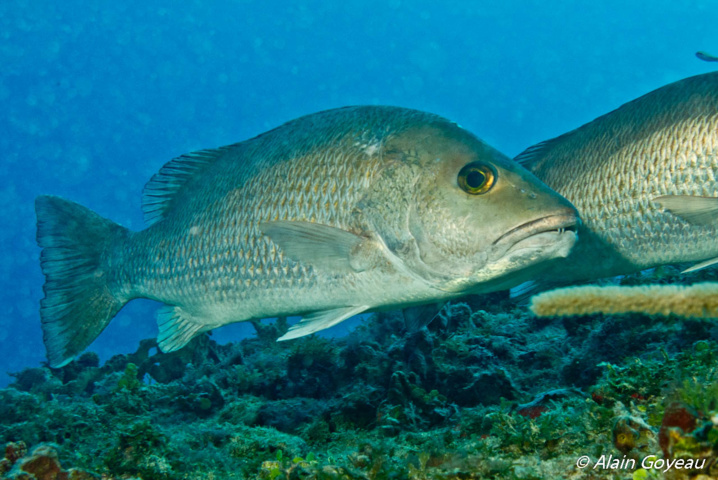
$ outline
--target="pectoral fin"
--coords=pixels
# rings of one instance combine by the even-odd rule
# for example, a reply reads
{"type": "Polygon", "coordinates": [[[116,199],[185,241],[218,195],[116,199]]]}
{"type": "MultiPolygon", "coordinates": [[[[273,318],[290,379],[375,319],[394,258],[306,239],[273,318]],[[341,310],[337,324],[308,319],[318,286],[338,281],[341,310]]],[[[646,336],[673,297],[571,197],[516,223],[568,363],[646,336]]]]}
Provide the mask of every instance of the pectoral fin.
{"type": "Polygon", "coordinates": [[[357,270],[352,263],[352,254],[365,239],[353,233],[337,228],[321,224],[299,221],[276,221],[260,223],[259,230],[278,245],[286,256],[298,262],[334,271],[342,271],[357,270]]]}
{"type": "Polygon", "coordinates": [[[658,203],[667,211],[692,224],[706,226],[718,224],[718,197],[691,196],[667,195],[654,198],[653,200],[658,203]]]}
{"type": "Polygon", "coordinates": [[[528,281],[510,289],[510,299],[520,305],[527,305],[530,297],[546,289],[545,286],[537,281],[528,281]]]}
{"type": "Polygon", "coordinates": [[[276,340],[283,341],[297,338],[311,334],[331,327],[343,321],[368,309],[370,306],[363,305],[361,306],[354,306],[314,312],[304,316],[300,322],[292,326],[286,334],[276,340]]]}
{"type": "Polygon", "coordinates": [[[681,273],[687,273],[697,271],[715,264],[718,264],[718,257],[717,257],[699,263],[689,268],[682,271],[681,273]]]}
{"type": "Polygon", "coordinates": [[[412,307],[404,308],[403,313],[406,327],[408,331],[416,331],[430,324],[432,320],[433,320],[446,304],[446,302],[439,302],[412,307]]]}

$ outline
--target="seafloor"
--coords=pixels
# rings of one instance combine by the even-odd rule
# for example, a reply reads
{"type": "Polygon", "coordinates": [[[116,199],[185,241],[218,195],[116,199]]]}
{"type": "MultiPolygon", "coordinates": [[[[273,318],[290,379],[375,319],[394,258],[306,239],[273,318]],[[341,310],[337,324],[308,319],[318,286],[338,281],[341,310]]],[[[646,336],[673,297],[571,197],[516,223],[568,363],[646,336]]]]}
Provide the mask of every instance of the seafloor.
{"type": "MultiPolygon", "coordinates": [[[[287,323],[259,324],[257,337],[219,346],[208,334],[194,340],[186,349],[170,354],[157,353],[154,340],[145,340],[135,354],[116,356],[100,367],[97,356],[89,351],[63,369],[33,368],[14,374],[15,382],[0,393],[0,441],[7,444],[0,477],[22,479],[347,479],[657,479],[718,479],[718,323],[714,320],[696,320],[638,315],[536,318],[510,301],[504,292],[453,303],[425,330],[407,334],[399,314],[376,314],[345,339],[306,338],[276,344],[287,323]],[[683,468],[663,471],[640,467],[643,458],[682,460],[683,468]],[[582,470],[575,465],[580,457],[589,456],[590,465],[582,470]],[[685,468],[703,461],[703,469],[685,468]]],[[[674,267],[622,278],[623,284],[712,281],[718,279],[716,269],[680,276],[674,267]]]]}

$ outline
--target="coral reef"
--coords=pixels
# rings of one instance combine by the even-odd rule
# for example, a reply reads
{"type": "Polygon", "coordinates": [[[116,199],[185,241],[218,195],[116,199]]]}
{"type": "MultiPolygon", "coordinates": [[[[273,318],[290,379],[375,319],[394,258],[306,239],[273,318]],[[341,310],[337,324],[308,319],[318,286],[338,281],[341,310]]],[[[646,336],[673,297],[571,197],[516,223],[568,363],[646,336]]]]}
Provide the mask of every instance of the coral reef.
{"type": "MultiPolygon", "coordinates": [[[[222,346],[204,334],[185,348],[167,355],[158,351],[154,340],[143,341],[135,354],[115,356],[101,366],[95,354],[88,353],[61,369],[33,368],[15,374],[15,383],[0,392],[0,442],[8,443],[0,468],[0,478],[207,479],[550,479],[579,477],[598,479],[659,478],[705,480],[718,477],[718,328],[706,321],[676,318],[663,323],[647,315],[536,318],[510,302],[503,292],[449,304],[427,329],[406,333],[400,313],[374,314],[350,335],[337,340],[314,336],[280,344],[275,341],[287,328],[286,318],[272,324],[257,323],[258,336],[222,346]],[[584,455],[594,464],[635,461],[635,468],[605,467],[580,470],[575,462],[584,455]],[[640,463],[651,455],[663,462],[692,462],[690,468],[659,469],[640,463]]],[[[626,285],[676,280],[677,269],[623,278],[626,285]]],[[[711,271],[697,273],[680,280],[710,279],[711,271]]]]}
{"type": "Polygon", "coordinates": [[[6,444],[4,458],[0,463],[0,472],[1,478],[11,480],[99,480],[99,476],[87,471],[75,469],[64,470],[59,462],[57,449],[53,445],[39,444],[28,455],[27,448],[23,442],[13,443],[6,444]]]}

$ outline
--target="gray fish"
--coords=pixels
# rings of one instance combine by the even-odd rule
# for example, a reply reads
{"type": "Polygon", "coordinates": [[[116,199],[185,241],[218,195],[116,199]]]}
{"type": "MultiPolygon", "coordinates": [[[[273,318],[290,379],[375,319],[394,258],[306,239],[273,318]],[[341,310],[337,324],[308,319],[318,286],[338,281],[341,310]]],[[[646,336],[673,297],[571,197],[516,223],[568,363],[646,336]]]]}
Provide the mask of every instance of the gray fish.
{"type": "MultiPolygon", "coordinates": [[[[167,352],[181,348],[196,334],[233,322],[297,314],[304,318],[280,339],[291,339],[323,330],[361,312],[436,304],[461,295],[508,288],[525,280],[547,260],[566,256],[575,241],[576,210],[569,203],[509,159],[457,125],[435,115],[401,108],[368,106],[337,109],[302,117],[247,141],[225,147],[189,154],[170,161],[146,184],[142,205],[149,228],[134,233],[70,201],[46,195],[35,200],[42,268],[46,278],[40,312],[49,361],[54,368],[66,364],[94,340],[126,302],[141,297],[166,303],[158,317],[160,349],[167,352]]],[[[410,316],[428,321],[431,316],[414,313],[410,316]]]]}
{"type": "Polygon", "coordinates": [[[718,57],[712,55],[702,51],[699,51],[694,55],[701,60],[708,62],[718,62],[718,57]]]}
{"type": "Polygon", "coordinates": [[[653,91],[573,131],[531,147],[515,158],[541,180],[571,201],[577,208],[583,221],[579,231],[580,239],[568,258],[543,281],[563,283],[631,273],[659,265],[686,262],[700,262],[690,270],[706,267],[718,261],[718,124],[718,73],[709,73],[681,80],[653,91]]]}

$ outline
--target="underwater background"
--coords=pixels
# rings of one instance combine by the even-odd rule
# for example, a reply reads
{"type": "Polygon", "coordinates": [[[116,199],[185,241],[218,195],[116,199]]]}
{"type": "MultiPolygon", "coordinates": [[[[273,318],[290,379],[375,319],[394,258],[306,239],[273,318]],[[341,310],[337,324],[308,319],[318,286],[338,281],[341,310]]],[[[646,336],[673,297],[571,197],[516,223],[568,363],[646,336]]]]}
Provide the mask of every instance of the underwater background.
{"type": "MultiPolygon", "coordinates": [[[[537,142],[561,134],[664,84],[713,69],[713,65],[695,59],[695,50],[718,50],[718,2],[492,2],[350,1],[346,2],[190,1],[178,6],[172,2],[52,2],[9,0],[0,3],[1,63],[0,167],[4,180],[0,186],[0,275],[0,387],[10,381],[5,372],[36,364],[45,358],[38,313],[43,283],[35,240],[34,198],[41,193],[64,196],[134,230],[144,229],[140,206],[141,188],[164,163],[183,153],[242,141],[299,116],[329,108],[359,104],[388,104],[430,111],[452,119],[511,157],[537,142]]],[[[155,336],[154,304],[137,300],[126,307],[93,346],[102,357],[133,350],[140,339],[155,336]]],[[[217,330],[218,337],[228,340],[251,330],[232,330],[231,335],[217,330]]]]}
{"type": "MultiPolygon", "coordinates": [[[[142,187],[165,162],[184,153],[242,141],[299,116],[330,108],[362,104],[393,105],[429,111],[452,119],[510,157],[531,145],[577,127],[645,93],[676,80],[716,69],[693,55],[698,50],[718,53],[718,1],[648,2],[430,1],[187,1],[59,2],[8,0],[0,2],[0,173],[0,389],[19,380],[21,389],[48,398],[53,388],[16,372],[40,366],[45,359],[38,309],[43,283],[35,240],[34,198],[43,193],[69,198],[135,231],[144,228],[140,206],[142,187]]],[[[614,374],[595,368],[590,375],[554,370],[565,346],[575,344],[585,365],[618,330],[626,337],[609,346],[634,351],[636,341],[654,352],[666,350],[672,360],[648,362],[630,377],[653,378],[661,368],[667,378],[682,368],[715,368],[715,330],[697,325],[683,338],[678,329],[642,320],[625,329],[617,319],[607,326],[563,325],[561,334],[547,340],[545,326],[522,316],[512,328],[506,312],[515,307],[504,297],[496,295],[451,307],[423,339],[397,340],[402,328],[391,315],[373,318],[357,336],[387,357],[373,357],[359,342],[343,344],[352,354],[323,339],[309,339],[290,353],[259,354],[275,347],[259,338],[241,348],[243,362],[233,362],[239,347],[222,345],[255,336],[250,324],[225,327],[200,340],[165,379],[157,371],[150,383],[183,379],[201,390],[196,396],[200,421],[216,415],[245,429],[257,424],[281,432],[303,432],[303,438],[331,444],[339,419],[320,426],[306,419],[341,407],[347,423],[395,437],[404,426],[413,431],[440,426],[461,407],[501,405],[502,397],[531,403],[520,394],[537,395],[529,386],[586,387],[604,382],[605,392],[597,395],[617,403],[616,392],[646,398],[650,392],[616,387],[614,374]],[[385,384],[393,405],[413,405],[412,413],[364,406],[338,407],[317,392],[317,382],[346,396],[351,389],[353,367],[365,361],[368,369],[359,376],[367,385],[402,361],[408,373],[385,384]],[[282,404],[286,412],[302,411],[308,416],[289,420],[274,411],[261,413],[258,404],[251,421],[228,409],[227,391],[250,394],[255,398],[273,397],[271,381],[286,373],[272,361],[289,356],[302,367],[284,389],[288,398],[323,398],[321,407],[307,403],[282,404]],[[487,358],[475,357],[476,364],[493,372],[471,387],[491,395],[461,391],[460,359],[483,337],[510,339],[515,333],[525,345],[543,345],[520,357],[509,344],[485,346],[487,358]],[[460,318],[472,327],[438,350],[435,360],[410,356],[407,351],[432,351],[460,328],[460,318]],[[228,364],[246,383],[216,377],[228,364]],[[456,370],[431,373],[439,359],[456,370]],[[341,358],[334,377],[325,373],[341,358]],[[390,340],[402,343],[394,357],[390,340]],[[237,364],[255,376],[238,374],[237,364]],[[634,327],[647,336],[636,339],[634,327]],[[676,345],[657,346],[662,340],[676,345]]],[[[99,365],[118,354],[134,354],[93,379],[99,384],[94,402],[100,405],[118,389],[131,400],[116,411],[144,411],[130,399],[142,387],[130,381],[148,355],[137,352],[141,340],[156,337],[155,303],[138,299],[125,307],[89,350],[99,354],[99,365]]],[[[512,420],[499,416],[487,427],[475,412],[452,421],[451,433],[483,436],[512,420]]],[[[272,437],[256,441],[274,445],[265,454],[284,469],[280,452],[306,456],[307,447],[272,437]]],[[[140,459],[112,459],[119,472],[144,478],[195,478],[148,467],[139,473],[121,462],[140,463],[140,459]]],[[[358,449],[357,471],[382,472],[374,451],[358,449]]],[[[205,440],[221,451],[231,434],[214,432],[205,440]]],[[[554,395],[526,408],[541,407],[523,418],[536,419],[554,395]]],[[[331,330],[327,335],[341,336],[362,321],[331,330]]],[[[410,468],[426,468],[428,460],[417,453],[410,468]]],[[[554,398],[572,401],[574,390],[560,390],[554,398]]],[[[150,445],[162,445],[161,436],[144,432],[150,445]]],[[[510,427],[530,438],[531,424],[510,427]]],[[[257,450],[237,443],[238,457],[257,450]]],[[[7,434],[11,427],[1,427],[4,441],[19,441],[7,434]]],[[[269,465],[265,478],[277,478],[269,465]]],[[[169,463],[181,453],[166,454],[169,463]]]]}
{"type": "MultiPolygon", "coordinates": [[[[718,2],[456,2],[384,1],[316,2],[190,1],[178,6],[172,2],[95,2],[84,4],[11,0],[0,3],[1,65],[0,167],[4,180],[0,186],[0,268],[0,387],[9,381],[6,372],[37,364],[45,358],[38,311],[43,282],[35,239],[34,197],[43,193],[64,196],[136,231],[144,228],[140,206],[142,187],[165,162],[184,153],[242,141],[304,114],[346,105],[385,104],[430,111],[452,119],[510,157],[529,146],[574,128],[650,90],[684,77],[712,70],[714,64],[697,61],[693,52],[718,46],[718,2]]],[[[92,347],[104,359],[113,354],[134,351],[140,339],[156,336],[155,304],[139,300],[127,305],[92,347]]],[[[218,338],[231,339],[253,329],[242,326],[216,331],[218,338]]]]}

